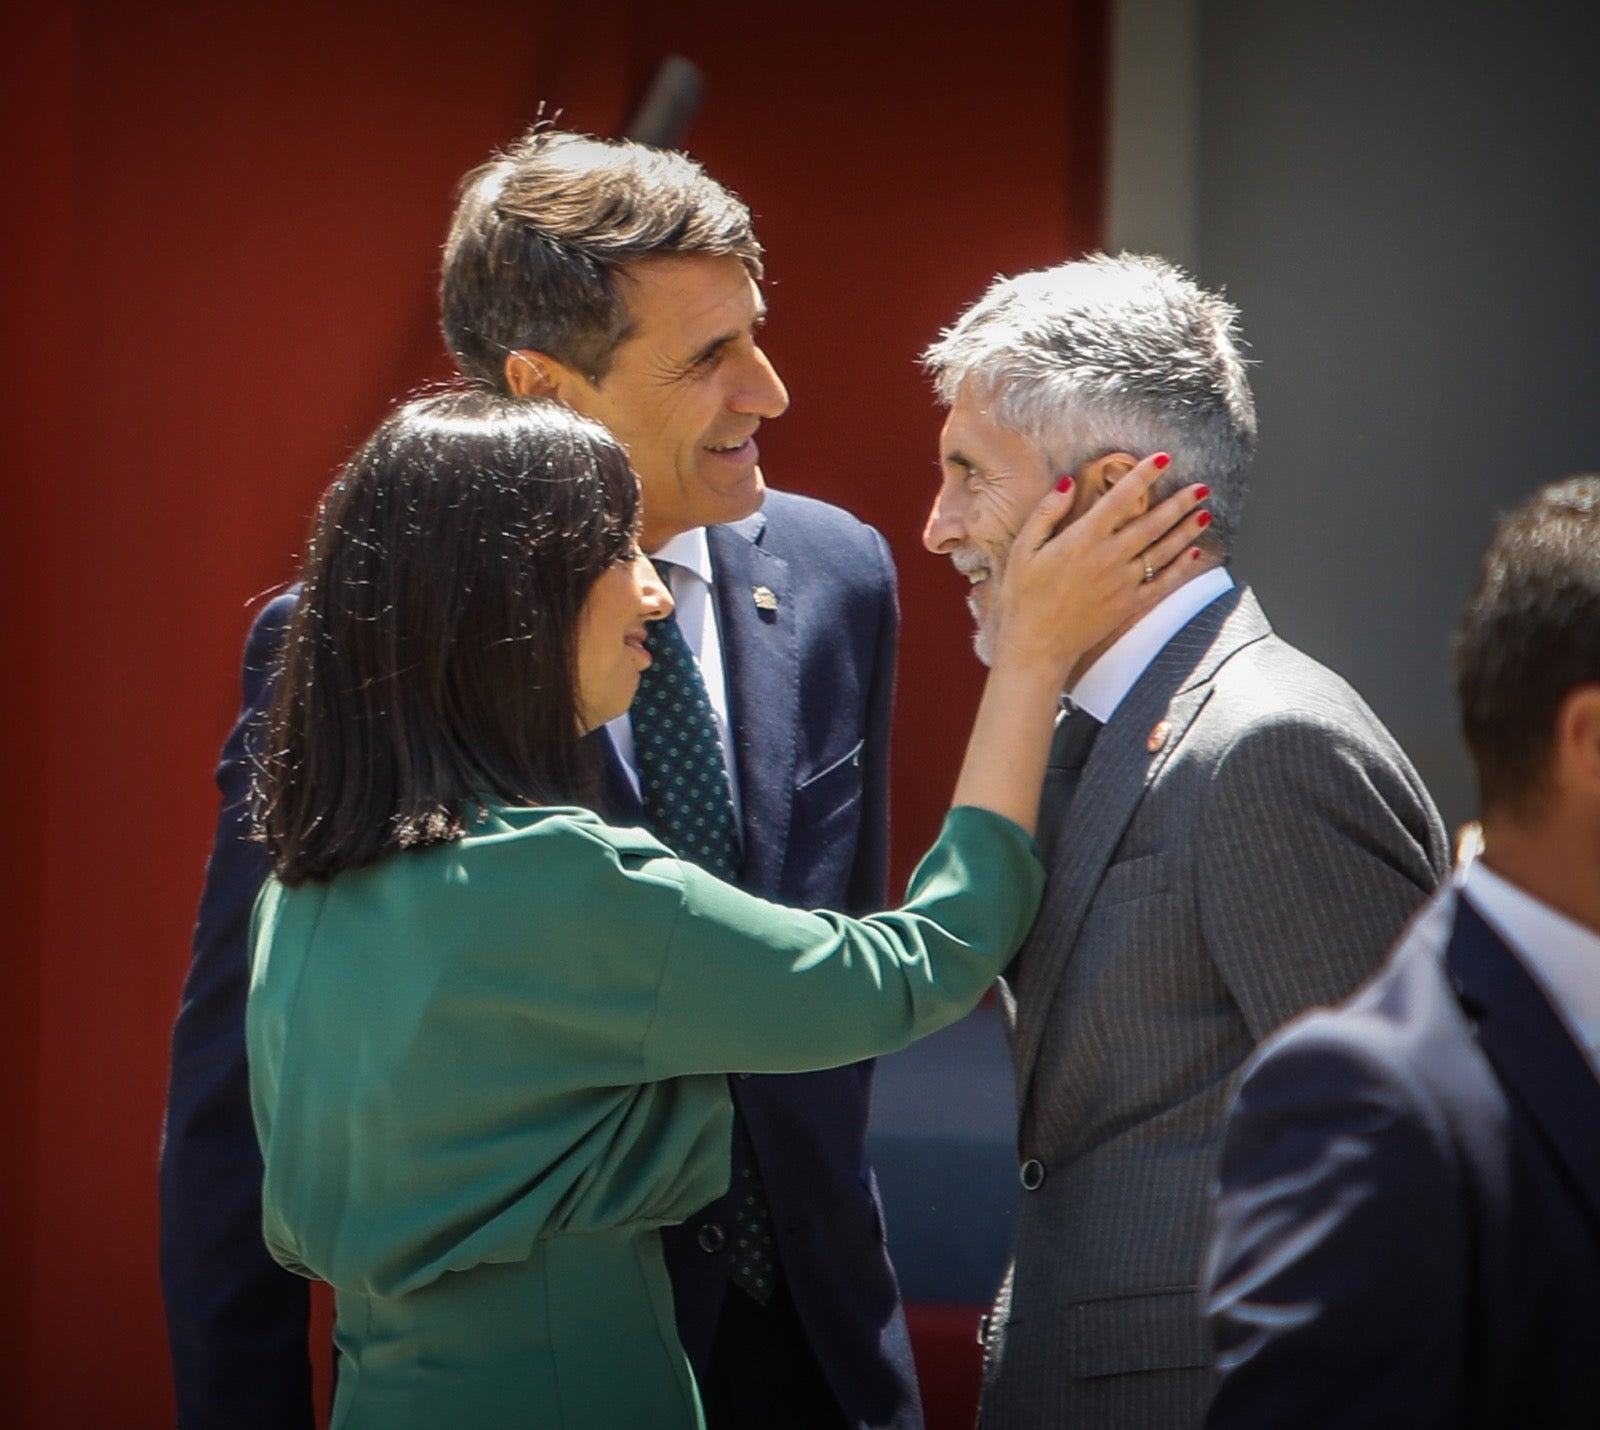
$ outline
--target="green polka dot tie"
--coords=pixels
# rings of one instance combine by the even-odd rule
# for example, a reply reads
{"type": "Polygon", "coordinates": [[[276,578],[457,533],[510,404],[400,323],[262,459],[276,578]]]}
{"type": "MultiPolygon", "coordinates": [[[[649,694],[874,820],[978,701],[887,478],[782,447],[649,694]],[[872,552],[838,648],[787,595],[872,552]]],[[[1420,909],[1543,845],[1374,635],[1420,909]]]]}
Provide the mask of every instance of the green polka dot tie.
{"type": "Polygon", "coordinates": [[[737,876],[737,835],[732,799],[714,715],[700,670],[674,615],[649,625],[646,642],[653,664],[643,672],[632,708],[635,760],[646,819],[653,831],[679,856],[726,880],[737,876]]]}
{"type": "MultiPolygon", "coordinates": [[[[646,644],[653,662],[643,673],[631,711],[637,769],[646,819],[653,831],[677,854],[725,880],[736,877],[738,846],[734,810],[714,715],[701,672],[674,615],[649,625],[646,644]]],[[[771,1218],[754,1152],[741,1119],[735,1118],[732,1150],[735,1215],[729,1274],[733,1283],[763,1305],[770,1300],[778,1277],[771,1218]]]]}

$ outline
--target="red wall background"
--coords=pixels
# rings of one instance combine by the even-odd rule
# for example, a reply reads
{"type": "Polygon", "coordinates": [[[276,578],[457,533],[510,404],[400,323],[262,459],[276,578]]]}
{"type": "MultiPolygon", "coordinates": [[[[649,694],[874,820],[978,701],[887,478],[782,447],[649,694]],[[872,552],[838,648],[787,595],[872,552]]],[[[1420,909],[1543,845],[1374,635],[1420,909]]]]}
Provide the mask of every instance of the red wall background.
{"type": "Polygon", "coordinates": [[[705,70],[708,95],[687,146],[751,203],[769,253],[769,350],[795,397],[792,412],[762,435],[769,479],[847,505],[886,532],[901,566],[905,633],[896,732],[896,866],[902,877],[943,810],[978,685],[959,582],[917,543],[932,485],[937,417],[913,356],[997,271],[1041,265],[1099,239],[1106,24],[1104,0],[924,4],[899,22],[865,4],[647,6],[634,0],[592,0],[581,9],[487,0],[457,11],[366,0],[250,8],[87,1],[12,15],[10,73],[0,87],[8,261],[0,269],[7,532],[0,653],[7,720],[0,853],[9,913],[0,1075],[7,1097],[3,1221],[19,1234],[1,1317],[0,1422],[42,1427],[170,1425],[172,1404],[156,1267],[155,1171],[169,1040],[215,807],[207,773],[235,708],[237,656],[254,600],[287,578],[314,496],[392,398],[447,370],[434,327],[434,265],[457,178],[551,101],[574,127],[613,133],[657,58],[679,51],[705,70]]]}

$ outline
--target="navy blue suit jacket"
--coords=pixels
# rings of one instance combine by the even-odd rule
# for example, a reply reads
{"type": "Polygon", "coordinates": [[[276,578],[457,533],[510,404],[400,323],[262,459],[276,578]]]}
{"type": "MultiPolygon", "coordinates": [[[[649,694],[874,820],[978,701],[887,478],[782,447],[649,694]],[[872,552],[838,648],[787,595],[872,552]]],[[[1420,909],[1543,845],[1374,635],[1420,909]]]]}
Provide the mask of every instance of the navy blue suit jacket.
{"type": "Polygon", "coordinates": [[[1274,1038],[1249,1066],[1228,1125],[1207,1288],[1221,1379],[1207,1424],[1212,1427],[1545,1427],[1594,1425],[1600,1416],[1600,1082],[1530,973],[1462,894],[1448,888],[1418,918],[1383,972],[1341,1010],[1307,1016],[1274,1038]]]}
{"type": "MultiPolygon", "coordinates": [[[[743,884],[788,904],[866,911],[886,902],[888,745],[897,622],[892,561],[882,537],[838,508],[773,491],[761,513],[708,531],[743,807],[743,884]]],[[[223,807],[196,928],[193,960],[174,1034],[172,1073],[161,1169],[162,1269],[181,1420],[184,1427],[310,1426],[306,1284],[273,1263],[260,1240],[260,1162],[249,1111],[243,1029],[248,962],[247,917],[267,870],[262,848],[246,840],[249,740],[293,597],[269,604],[252,629],[244,665],[244,709],[217,770],[223,807]]],[[[873,1067],[864,1064],[815,1073],[734,1079],[735,1102],[758,1155],[788,1286],[824,1372],[852,1424],[914,1430],[922,1425],[908,1338],[865,1146],[873,1067]]],[[[721,1201],[666,1236],[682,1337],[693,1364],[703,1366],[727,1283],[727,1253],[709,1227],[731,1228],[731,1213],[721,1201]]],[[[614,767],[605,782],[613,819],[637,818],[638,804],[614,767]]]]}

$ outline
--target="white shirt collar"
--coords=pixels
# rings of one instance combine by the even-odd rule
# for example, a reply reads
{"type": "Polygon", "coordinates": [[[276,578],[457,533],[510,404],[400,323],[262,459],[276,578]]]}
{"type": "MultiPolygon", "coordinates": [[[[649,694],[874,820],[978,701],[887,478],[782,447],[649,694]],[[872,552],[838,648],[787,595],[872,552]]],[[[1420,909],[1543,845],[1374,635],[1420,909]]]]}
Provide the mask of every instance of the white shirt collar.
{"type": "Polygon", "coordinates": [[[1073,703],[1104,723],[1109,721],[1126,695],[1164,646],[1205,607],[1234,587],[1227,568],[1215,567],[1186,583],[1145,614],[1095,661],[1068,693],[1073,703]]]}
{"type": "Polygon", "coordinates": [[[1539,900],[1495,872],[1479,858],[1471,860],[1457,873],[1457,883],[1483,917],[1515,952],[1544,989],[1593,1059],[1600,1044],[1600,936],[1539,900]]]}
{"type": "Polygon", "coordinates": [[[708,585],[712,584],[713,576],[706,527],[700,526],[678,533],[649,555],[654,559],[670,562],[695,574],[708,585]]]}

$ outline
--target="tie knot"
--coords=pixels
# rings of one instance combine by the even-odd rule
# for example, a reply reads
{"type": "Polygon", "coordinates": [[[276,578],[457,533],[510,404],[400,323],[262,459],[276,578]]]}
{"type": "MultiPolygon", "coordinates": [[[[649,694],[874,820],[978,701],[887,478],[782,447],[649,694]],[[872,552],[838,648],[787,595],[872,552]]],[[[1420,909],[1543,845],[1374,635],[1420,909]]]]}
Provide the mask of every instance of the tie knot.
{"type": "MultiPolygon", "coordinates": [[[[645,637],[646,648],[656,663],[666,662],[666,667],[657,672],[653,680],[642,680],[641,688],[653,684],[667,673],[667,669],[678,666],[685,660],[692,660],[692,654],[674,613],[669,613],[663,617],[647,623],[645,637]]],[[[657,667],[654,665],[644,673],[648,678],[657,667]]],[[[636,721],[638,701],[636,697],[635,706],[636,721]]]]}
{"type": "Polygon", "coordinates": [[[1056,726],[1049,759],[1049,768],[1081,769],[1086,762],[1102,725],[1100,721],[1086,710],[1074,706],[1065,713],[1056,726]]]}

